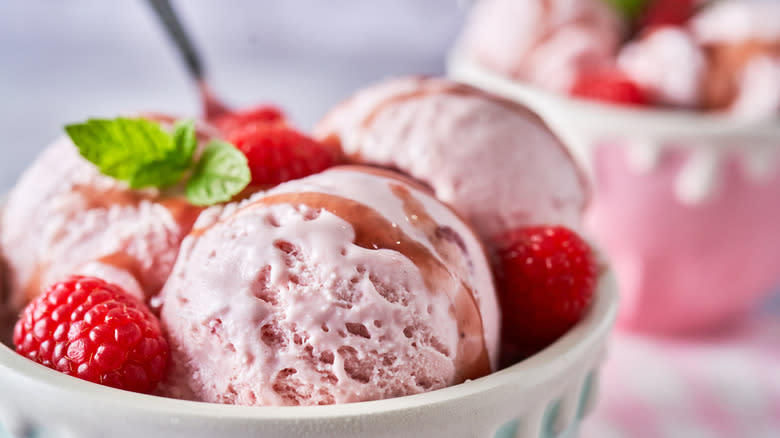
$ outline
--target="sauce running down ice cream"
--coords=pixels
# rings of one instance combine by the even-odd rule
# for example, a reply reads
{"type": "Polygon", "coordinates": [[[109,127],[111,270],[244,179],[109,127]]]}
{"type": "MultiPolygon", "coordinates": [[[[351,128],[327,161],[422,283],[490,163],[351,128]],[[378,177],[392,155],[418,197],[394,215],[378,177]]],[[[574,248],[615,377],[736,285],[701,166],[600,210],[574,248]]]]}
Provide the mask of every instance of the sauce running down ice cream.
{"type": "Polygon", "coordinates": [[[416,393],[447,386],[486,375],[495,368],[498,351],[498,308],[485,252],[471,231],[449,208],[396,177],[351,167],[338,168],[301,180],[290,182],[240,203],[205,211],[186,240],[172,275],[161,295],[163,323],[169,332],[174,364],[170,386],[162,391],[169,395],[214,402],[253,405],[327,404],[371,400],[416,393]]]}
{"type": "Polygon", "coordinates": [[[94,166],[82,158],[70,140],[61,139],[49,147],[25,173],[11,193],[4,207],[0,240],[9,275],[9,308],[16,310],[41,293],[50,284],[75,273],[97,275],[121,285],[138,297],[149,297],[160,290],[173,266],[181,239],[188,233],[202,209],[191,205],[181,198],[163,196],[157,190],[133,191],[118,182],[100,174],[94,166]]]}
{"type": "Polygon", "coordinates": [[[580,169],[564,146],[539,117],[522,106],[465,85],[438,78],[409,77],[391,80],[363,90],[331,111],[317,126],[315,133],[321,138],[340,142],[343,150],[353,161],[396,169],[430,186],[438,198],[450,204],[472,224],[489,247],[496,236],[510,229],[533,224],[562,224],[574,229],[579,229],[582,212],[588,200],[588,185],[580,169]]]}

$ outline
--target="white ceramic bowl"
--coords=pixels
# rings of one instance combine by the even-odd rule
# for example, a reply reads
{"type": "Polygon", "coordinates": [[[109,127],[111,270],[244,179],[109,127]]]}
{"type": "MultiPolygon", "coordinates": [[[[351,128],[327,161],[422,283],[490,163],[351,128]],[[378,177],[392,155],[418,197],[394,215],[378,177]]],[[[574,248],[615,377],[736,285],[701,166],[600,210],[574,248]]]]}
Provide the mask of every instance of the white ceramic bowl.
{"type": "Polygon", "coordinates": [[[743,119],[723,114],[703,114],[689,111],[622,107],[581,100],[542,91],[494,73],[455,51],[449,59],[449,76],[523,104],[538,112],[565,142],[593,179],[594,194],[586,219],[586,228],[610,257],[622,294],[617,326],[646,332],[671,333],[712,329],[748,314],[780,281],[780,203],[780,117],[772,116],[762,119],[743,119]]]}
{"type": "Polygon", "coordinates": [[[94,384],[64,375],[28,360],[0,344],[0,423],[5,424],[6,434],[0,429],[0,437],[70,438],[203,437],[355,437],[466,437],[531,438],[574,437],[580,420],[593,404],[598,369],[605,352],[607,337],[615,317],[617,306],[616,286],[610,273],[602,276],[592,309],[579,324],[552,345],[529,359],[480,379],[428,393],[379,401],[315,407],[244,407],[192,402],[126,392],[94,384]]]}

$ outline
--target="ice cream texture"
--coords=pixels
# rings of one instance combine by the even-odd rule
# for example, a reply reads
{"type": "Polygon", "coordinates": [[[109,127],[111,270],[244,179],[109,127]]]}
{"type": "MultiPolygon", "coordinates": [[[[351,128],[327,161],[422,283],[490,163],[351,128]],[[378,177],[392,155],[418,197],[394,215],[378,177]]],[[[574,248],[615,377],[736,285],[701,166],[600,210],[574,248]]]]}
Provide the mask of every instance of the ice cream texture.
{"type": "Polygon", "coordinates": [[[703,2],[690,12],[694,15],[685,23],[640,28],[628,33],[629,21],[622,22],[604,0],[532,0],[524,1],[502,0],[483,0],[475,4],[456,50],[458,57],[525,84],[568,95],[577,79],[595,72],[617,69],[628,75],[647,94],[648,102],[654,105],[711,111],[723,111],[747,118],[772,116],[780,110],[780,75],[780,3],[772,0],[730,0],[703,2]]]}
{"type": "Polygon", "coordinates": [[[694,37],[709,54],[710,68],[704,83],[704,102],[708,107],[725,108],[736,115],[747,118],[760,118],[780,112],[780,3],[773,1],[751,0],[737,1],[729,0],[716,3],[693,18],[689,27],[694,37]]]}
{"type": "Polygon", "coordinates": [[[82,158],[69,139],[61,138],[48,147],[26,171],[10,193],[2,212],[2,225],[0,229],[0,243],[8,270],[8,304],[11,309],[18,310],[52,283],[73,274],[95,275],[121,286],[142,299],[158,293],[173,266],[181,239],[188,233],[201,209],[190,205],[183,199],[162,196],[157,190],[131,191],[122,183],[100,174],[96,167],[82,158]]]}
{"type": "Polygon", "coordinates": [[[483,0],[476,3],[471,13],[459,45],[459,50],[470,54],[477,61],[491,69],[524,82],[553,91],[568,92],[580,71],[609,63],[616,52],[622,36],[621,22],[615,12],[602,0],[553,0],[547,1],[525,0],[483,0]]]}
{"type": "Polygon", "coordinates": [[[488,245],[507,230],[531,224],[561,224],[576,230],[581,228],[581,215],[589,196],[587,183],[580,169],[561,142],[536,115],[524,107],[470,87],[443,79],[410,77],[390,80],[360,91],[350,99],[333,109],[319,124],[315,131],[319,138],[339,142],[347,155],[354,161],[399,170],[431,187],[437,198],[450,204],[474,226],[478,234],[488,245]]]}
{"type": "Polygon", "coordinates": [[[350,166],[337,168],[300,180],[292,181],[238,203],[207,209],[183,243],[178,261],[161,294],[162,321],[168,332],[174,366],[166,395],[212,402],[248,405],[311,405],[364,401],[418,393],[455,384],[487,374],[496,366],[499,340],[499,312],[489,266],[483,248],[470,229],[449,207],[391,172],[350,166]]]}
{"type": "Polygon", "coordinates": [[[618,64],[633,80],[644,88],[653,102],[657,104],[693,108],[701,105],[702,85],[707,69],[707,60],[703,50],[683,28],[667,27],[655,31],[644,38],[624,46],[617,59],[618,64]]]}

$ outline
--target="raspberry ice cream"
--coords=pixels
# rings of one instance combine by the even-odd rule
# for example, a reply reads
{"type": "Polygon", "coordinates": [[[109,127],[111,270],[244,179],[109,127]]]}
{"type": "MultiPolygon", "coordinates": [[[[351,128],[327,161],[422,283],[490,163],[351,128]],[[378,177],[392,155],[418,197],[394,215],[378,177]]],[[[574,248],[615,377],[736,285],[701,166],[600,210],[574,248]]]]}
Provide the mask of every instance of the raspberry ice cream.
{"type": "Polygon", "coordinates": [[[100,174],[96,167],[82,158],[69,139],[63,138],[53,144],[31,165],[11,192],[3,210],[0,243],[8,266],[9,304],[15,311],[42,292],[47,285],[76,273],[95,275],[121,285],[135,296],[148,297],[160,290],[174,264],[180,240],[188,233],[201,209],[188,204],[182,199],[164,196],[155,190],[131,191],[123,184],[100,174]]]}
{"type": "Polygon", "coordinates": [[[372,168],[339,167],[301,180],[291,181],[239,203],[205,210],[183,243],[178,261],[161,295],[162,321],[168,332],[174,366],[167,394],[204,401],[248,405],[313,405],[373,400],[428,391],[482,376],[494,369],[498,358],[499,312],[489,266],[482,247],[469,228],[447,206],[392,173],[372,168]]]}
{"type": "Polygon", "coordinates": [[[710,70],[704,84],[705,106],[712,108],[728,108],[736,114],[744,116],[762,116],[780,112],[780,3],[769,1],[750,0],[746,1],[725,1],[719,2],[694,17],[690,24],[691,32],[710,56],[710,70]]]}
{"type": "Polygon", "coordinates": [[[706,73],[707,62],[703,49],[698,46],[689,33],[682,29],[673,27],[665,27],[653,32],[641,39],[624,46],[617,59],[618,65],[632,78],[648,92],[650,100],[655,104],[694,108],[701,104],[701,85],[706,73]]]}
{"type": "Polygon", "coordinates": [[[388,81],[364,90],[334,109],[320,123],[315,132],[320,138],[340,142],[343,150],[354,161],[400,170],[430,186],[440,200],[448,203],[473,224],[478,234],[488,243],[507,230],[531,224],[562,224],[576,230],[581,227],[581,214],[588,197],[588,187],[580,170],[559,140],[535,114],[523,107],[467,86],[436,78],[406,78],[388,81]]]}
{"type": "Polygon", "coordinates": [[[547,1],[481,0],[475,5],[461,41],[460,48],[486,67],[519,80],[554,91],[567,92],[580,71],[607,63],[615,54],[622,35],[621,24],[616,14],[601,0],[559,0],[547,1]]]}
{"type": "Polygon", "coordinates": [[[698,40],[707,45],[727,43],[737,43],[743,41],[759,41],[769,43],[780,41],[780,23],[777,19],[780,15],[780,4],[770,0],[727,0],[717,2],[693,18],[691,23],[691,27],[698,40]]]}
{"type": "Polygon", "coordinates": [[[555,92],[620,104],[642,104],[711,111],[725,111],[747,117],[757,117],[776,114],[780,109],[780,30],[780,2],[753,0],[697,1],[651,0],[639,7],[636,17],[628,18],[621,1],[613,9],[606,0],[570,0],[540,1],[483,0],[476,4],[457,49],[459,58],[525,84],[555,92]],[[645,95],[642,99],[628,99],[621,91],[623,74],[645,95]],[[594,83],[593,76],[603,78],[594,83]]]}

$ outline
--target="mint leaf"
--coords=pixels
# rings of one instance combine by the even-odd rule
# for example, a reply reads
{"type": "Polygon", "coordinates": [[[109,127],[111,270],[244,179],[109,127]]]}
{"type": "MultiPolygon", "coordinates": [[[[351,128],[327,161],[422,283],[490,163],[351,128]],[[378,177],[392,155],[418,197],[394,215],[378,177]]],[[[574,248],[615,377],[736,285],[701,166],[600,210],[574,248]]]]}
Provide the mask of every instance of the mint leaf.
{"type": "Polygon", "coordinates": [[[173,140],[158,124],[144,119],[134,119],[118,118],[113,120],[99,119],[91,119],[84,123],[67,125],[65,129],[83,157],[97,166],[102,173],[113,178],[125,181],[129,181],[141,165],[146,163],[165,160],[166,156],[174,149],[173,140]]]}
{"type": "Polygon", "coordinates": [[[173,185],[179,182],[184,174],[192,165],[192,158],[197,146],[197,140],[194,121],[190,119],[176,121],[174,125],[172,135],[173,148],[167,151],[163,159],[141,164],[128,181],[131,188],[156,187],[165,187],[173,185]]]}
{"type": "Polygon", "coordinates": [[[176,151],[175,155],[178,162],[188,168],[192,162],[192,158],[197,146],[197,140],[194,121],[190,119],[176,121],[173,127],[173,141],[176,151]]]}
{"type": "Polygon", "coordinates": [[[650,0],[604,0],[625,18],[632,21],[638,18],[645,8],[650,0]]]}
{"type": "Polygon", "coordinates": [[[83,157],[97,166],[101,173],[125,182],[133,189],[152,187],[161,188],[177,184],[192,170],[190,179],[187,183],[185,190],[188,200],[195,205],[208,205],[229,200],[247,186],[251,177],[246,157],[231,144],[213,140],[206,148],[197,164],[193,164],[193,159],[198,143],[194,120],[180,120],[175,123],[171,133],[166,132],[158,123],[143,119],[116,118],[112,119],[91,119],[83,123],[67,125],[65,129],[83,157]]]}
{"type": "Polygon", "coordinates": [[[180,181],[190,166],[171,161],[157,161],[140,165],[128,181],[130,187],[136,189],[148,187],[155,187],[162,188],[174,185],[180,181]]]}
{"type": "Polygon", "coordinates": [[[186,186],[186,195],[190,203],[194,205],[204,206],[227,201],[234,195],[242,191],[250,183],[251,177],[246,156],[231,144],[215,140],[208,144],[194,170],[191,177],[186,186]]]}
{"type": "Polygon", "coordinates": [[[101,173],[116,179],[127,182],[131,188],[158,187],[166,187],[177,183],[192,165],[192,158],[197,145],[194,122],[190,120],[179,121],[174,126],[172,135],[168,133],[157,123],[144,119],[137,119],[115,118],[117,119],[91,119],[84,123],[68,125],[65,129],[83,157],[97,166],[101,173]]]}

